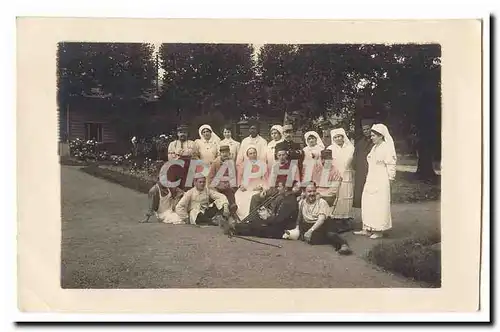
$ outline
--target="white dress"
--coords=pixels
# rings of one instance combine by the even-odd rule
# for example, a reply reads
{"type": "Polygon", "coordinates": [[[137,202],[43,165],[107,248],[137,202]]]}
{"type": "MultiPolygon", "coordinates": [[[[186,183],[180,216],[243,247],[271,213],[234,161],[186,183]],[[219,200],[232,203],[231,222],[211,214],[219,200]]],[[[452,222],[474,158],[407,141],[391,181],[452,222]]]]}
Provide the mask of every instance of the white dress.
{"type": "Polygon", "coordinates": [[[354,189],[353,182],[353,171],[351,166],[354,152],[354,148],[352,144],[344,144],[342,148],[335,143],[328,148],[332,150],[333,164],[339,171],[342,177],[342,181],[338,193],[338,198],[336,206],[332,214],[332,217],[338,219],[352,218],[352,210],[354,189]]]}
{"type": "Polygon", "coordinates": [[[396,172],[396,157],[391,151],[387,143],[385,142],[373,147],[367,157],[368,165],[368,173],[362,196],[362,217],[363,227],[369,230],[380,231],[388,230],[392,227],[391,210],[390,204],[391,200],[390,179],[394,179],[396,172]]]}
{"type": "Polygon", "coordinates": [[[210,165],[217,158],[218,154],[219,146],[219,142],[214,139],[209,139],[211,140],[207,141],[204,139],[197,139],[195,142],[196,148],[200,158],[205,164],[210,165]]]}
{"type": "MultiPolygon", "coordinates": [[[[237,214],[240,219],[247,217],[250,212],[250,205],[252,196],[260,192],[254,189],[261,187],[265,189],[267,185],[267,170],[260,170],[260,176],[255,178],[248,178],[245,182],[243,179],[243,173],[250,169],[245,169],[245,165],[240,165],[238,170],[239,176],[238,174],[239,179],[238,184],[243,185],[246,190],[238,189],[235,194],[235,200],[238,207],[237,214]]],[[[251,161],[245,161],[251,164],[251,161]]]]}

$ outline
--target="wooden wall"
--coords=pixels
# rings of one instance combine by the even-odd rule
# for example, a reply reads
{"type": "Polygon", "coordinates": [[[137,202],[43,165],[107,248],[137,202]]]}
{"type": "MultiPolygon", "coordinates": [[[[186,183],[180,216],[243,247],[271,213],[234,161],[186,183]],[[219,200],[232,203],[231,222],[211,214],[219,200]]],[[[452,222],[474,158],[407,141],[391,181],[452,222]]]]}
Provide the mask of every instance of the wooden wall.
{"type": "MultiPolygon", "coordinates": [[[[84,106],[74,105],[70,105],[68,110],[64,112],[66,117],[69,112],[69,141],[78,138],[85,139],[85,123],[98,123],[102,124],[102,143],[116,143],[116,133],[110,120],[111,118],[101,111],[96,111],[88,109],[84,106]]],[[[65,118],[66,122],[68,122],[68,118],[65,118]]]]}

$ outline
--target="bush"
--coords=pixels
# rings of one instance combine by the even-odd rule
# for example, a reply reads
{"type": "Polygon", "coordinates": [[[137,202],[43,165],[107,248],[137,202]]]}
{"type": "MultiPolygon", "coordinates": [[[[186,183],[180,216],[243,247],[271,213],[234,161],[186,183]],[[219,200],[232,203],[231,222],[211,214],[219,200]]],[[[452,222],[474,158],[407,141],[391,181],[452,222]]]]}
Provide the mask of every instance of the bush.
{"type": "Polygon", "coordinates": [[[441,252],[431,247],[433,245],[440,242],[440,234],[431,234],[426,236],[385,242],[381,242],[373,247],[367,256],[367,260],[385,269],[419,281],[423,281],[428,283],[435,287],[441,287],[441,252]]]}
{"type": "Polygon", "coordinates": [[[102,148],[102,143],[91,140],[86,141],[79,138],[77,138],[69,142],[70,150],[70,156],[77,160],[84,161],[92,160],[97,161],[110,161],[110,154],[102,148]]]}

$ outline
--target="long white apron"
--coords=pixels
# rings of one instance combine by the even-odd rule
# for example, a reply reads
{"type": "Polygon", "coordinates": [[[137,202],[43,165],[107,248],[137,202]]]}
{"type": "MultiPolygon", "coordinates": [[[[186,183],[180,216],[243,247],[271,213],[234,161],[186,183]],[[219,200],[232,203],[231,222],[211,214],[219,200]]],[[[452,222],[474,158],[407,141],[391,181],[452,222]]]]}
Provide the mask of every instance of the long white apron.
{"type": "Polygon", "coordinates": [[[391,211],[390,206],[391,196],[389,174],[387,163],[387,152],[383,142],[382,144],[373,147],[367,157],[368,165],[368,173],[362,196],[362,217],[363,227],[375,231],[384,231],[390,229],[392,226],[391,211]]]}

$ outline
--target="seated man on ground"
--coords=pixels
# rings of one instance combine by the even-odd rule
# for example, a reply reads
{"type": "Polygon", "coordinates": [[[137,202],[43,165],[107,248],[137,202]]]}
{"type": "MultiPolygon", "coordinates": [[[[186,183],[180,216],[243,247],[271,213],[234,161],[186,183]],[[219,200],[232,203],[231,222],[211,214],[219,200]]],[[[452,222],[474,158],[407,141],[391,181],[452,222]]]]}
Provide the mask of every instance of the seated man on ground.
{"type": "MultiPolygon", "coordinates": [[[[174,187],[168,188],[162,185],[159,179],[156,184],[151,187],[148,193],[148,202],[149,206],[145,218],[139,222],[142,223],[148,223],[151,217],[155,215],[158,222],[173,223],[181,223],[180,217],[175,212],[175,208],[183,195],[184,191],[178,187],[174,187]]],[[[174,181],[178,180],[179,176],[172,173],[168,173],[167,177],[170,181],[174,181]]]]}
{"type": "Polygon", "coordinates": [[[346,241],[338,234],[339,226],[336,221],[328,217],[330,209],[327,202],[318,195],[316,191],[317,188],[315,182],[309,182],[305,188],[305,198],[299,202],[299,212],[297,221],[303,240],[312,245],[331,244],[339,254],[345,255],[352,253],[346,241]]]}
{"type": "Polygon", "coordinates": [[[237,235],[252,236],[281,239],[286,230],[294,227],[297,219],[298,207],[297,196],[300,195],[300,188],[298,182],[294,181],[293,187],[286,187],[284,183],[279,183],[276,189],[276,196],[268,200],[261,206],[255,206],[248,217],[248,223],[238,223],[231,225],[230,231],[237,235]]]}
{"type": "MultiPolygon", "coordinates": [[[[214,161],[210,167],[209,173],[207,177],[207,182],[209,187],[211,187],[217,174],[225,162],[232,163],[228,164],[228,168],[223,176],[230,176],[231,173],[227,174],[230,167],[232,167],[234,171],[234,163],[231,157],[230,149],[229,145],[223,145],[219,147],[220,154],[214,161]]],[[[229,181],[219,181],[215,187],[212,187],[219,192],[225,195],[228,200],[231,213],[235,213],[237,211],[237,207],[235,197],[235,193],[238,186],[232,187],[229,181]]],[[[236,184],[236,180],[234,183],[236,184]]]]}
{"type": "Polygon", "coordinates": [[[175,211],[185,223],[192,224],[205,224],[214,225],[221,224],[223,220],[229,218],[229,203],[226,196],[213,189],[206,187],[206,177],[200,176],[194,180],[194,187],[186,192],[176,206],[175,211]]]}

